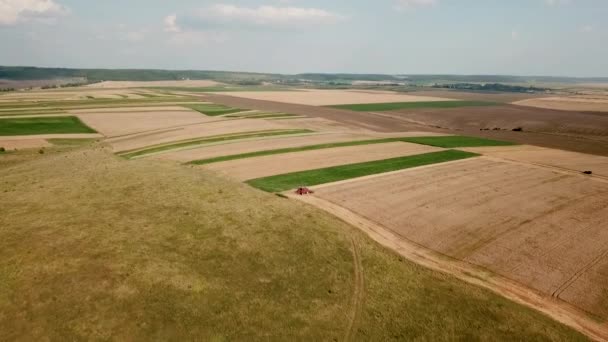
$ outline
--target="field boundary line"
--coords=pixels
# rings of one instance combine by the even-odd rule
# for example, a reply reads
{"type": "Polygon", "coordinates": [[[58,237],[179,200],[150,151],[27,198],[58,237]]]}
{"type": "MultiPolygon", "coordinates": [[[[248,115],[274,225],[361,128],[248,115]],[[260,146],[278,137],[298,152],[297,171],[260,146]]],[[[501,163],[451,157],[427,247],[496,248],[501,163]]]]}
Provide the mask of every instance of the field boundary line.
{"type": "Polygon", "coordinates": [[[315,195],[299,196],[292,194],[286,194],[290,198],[296,199],[326,211],[347,223],[357,227],[379,244],[396,252],[411,261],[427,268],[453,276],[468,283],[487,289],[515,302],[539,311],[555,320],[576,330],[597,341],[608,341],[608,325],[595,321],[578,308],[562,300],[543,295],[514,281],[471,264],[450,258],[413,242],[385,227],[334,203],[320,198],[315,195]]]}

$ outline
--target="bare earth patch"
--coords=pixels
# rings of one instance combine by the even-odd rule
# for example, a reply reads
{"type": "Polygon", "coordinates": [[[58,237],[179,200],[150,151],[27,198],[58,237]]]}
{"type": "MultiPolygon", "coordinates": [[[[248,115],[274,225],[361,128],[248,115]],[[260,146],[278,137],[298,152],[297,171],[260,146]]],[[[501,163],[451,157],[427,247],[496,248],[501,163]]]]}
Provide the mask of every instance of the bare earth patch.
{"type": "Polygon", "coordinates": [[[408,95],[383,91],[365,91],[343,90],[303,90],[299,91],[282,91],[260,92],[229,92],[230,96],[252,99],[287,103],[319,106],[348,104],[371,103],[404,102],[441,101],[447,101],[452,99],[445,98],[425,96],[408,95]]]}
{"type": "Polygon", "coordinates": [[[441,148],[401,142],[334,148],[327,149],[281,154],[216,163],[204,166],[209,169],[221,172],[239,180],[246,180],[293,172],[316,169],[340,165],[393,158],[403,156],[427,153],[442,150],[441,148]]]}
{"type": "Polygon", "coordinates": [[[47,147],[52,145],[44,139],[12,139],[12,136],[11,139],[6,139],[0,138],[0,146],[8,150],[21,149],[34,148],[47,147]]]}
{"type": "Polygon", "coordinates": [[[608,183],[578,174],[491,158],[482,157],[473,159],[398,172],[387,175],[316,187],[316,196],[348,209],[387,228],[410,241],[445,255],[485,268],[549,296],[560,298],[584,310],[604,318],[608,317],[605,294],[608,288],[608,235],[605,224],[608,220],[608,183]]]}

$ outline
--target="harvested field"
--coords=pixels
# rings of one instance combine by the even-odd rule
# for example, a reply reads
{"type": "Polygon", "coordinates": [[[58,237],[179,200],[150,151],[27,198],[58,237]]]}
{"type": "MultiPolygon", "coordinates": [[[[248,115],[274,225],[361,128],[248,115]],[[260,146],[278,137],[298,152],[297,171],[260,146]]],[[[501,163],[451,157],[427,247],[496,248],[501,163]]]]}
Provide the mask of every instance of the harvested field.
{"type": "Polygon", "coordinates": [[[461,149],[489,156],[522,162],[549,166],[559,169],[570,170],[577,173],[588,170],[593,172],[593,175],[603,177],[608,179],[608,157],[591,155],[554,149],[550,149],[534,146],[522,145],[520,146],[498,147],[481,147],[461,148],[461,149]]]}
{"type": "Polygon", "coordinates": [[[404,109],[433,108],[451,108],[468,107],[491,106],[498,104],[493,102],[473,101],[465,101],[459,100],[457,101],[427,101],[405,102],[374,103],[351,104],[337,105],[329,106],[334,108],[354,111],[365,112],[386,111],[390,111],[404,109]]]}
{"type": "Polygon", "coordinates": [[[300,171],[319,169],[333,166],[357,163],[376,160],[380,160],[404,156],[420,154],[441,150],[440,148],[401,142],[383,144],[334,148],[319,150],[291,153],[236,160],[206,165],[205,168],[217,171],[239,180],[247,180],[300,171]]]}
{"type": "Polygon", "coordinates": [[[138,112],[167,112],[165,111],[174,112],[183,111],[192,112],[192,110],[188,108],[181,106],[168,106],[158,105],[160,106],[128,107],[120,107],[102,108],[98,108],[80,109],[68,110],[69,113],[74,114],[86,114],[109,113],[115,113],[138,112]]]}
{"type": "Polygon", "coordinates": [[[204,138],[190,139],[183,141],[178,141],[166,144],[160,144],[151,146],[141,149],[127,151],[123,151],[120,155],[128,159],[150,155],[156,155],[170,151],[185,150],[199,147],[203,145],[222,144],[232,141],[239,140],[245,140],[250,139],[255,140],[267,137],[309,134],[314,132],[307,130],[267,130],[265,131],[241,132],[239,133],[205,137],[204,138]]]}
{"type": "MultiPolygon", "coordinates": [[[[210,121],[199,124],[193,124],[174,128],[160,129],[153,131],[112,138],[107,140],[113,147],[115,152],[138,149],[150,146],[197,138],[252,131],[258,131],[278,129],[289,129],[294,127],[282,125],[278,123],[264,120],[244,119],[228,120],[220,118],[214,118],[207,117],[210,121]]],[[[205,116],[196,113],[205,120],[205,116]]]]}
{"type": "Polygon", "coordinates": [[[570,111],[597,112],[608,112],[608,97],[595,98],[581,97],[572,96],[574,97],[554,97],[531,99],[514,102],[515,105],[535,107],[559,110],[570,111]]]}
{"type": "Polygon", "coordinates": [[[198,160],[239,154],[256,152],[262,150],[298,147],[313,144],[320,144],[369,139],[369,136],[359,134],[337,133],[331,133],[329,134],[319,134],[310,136],[282,137],[276,137],[254,141],[240,142],[234,142],[227,145],[225,144],[181,151],[171,152],[156,156],[154,158],[173,160],[183,162],[189,162],[193,160],[198,160]]]}
{"type": "Polygon", "coordinates": [[[108,81],[100,82],[92,84],[85,86],[88,88],[112,88],[116,89],[123,88],[134,88],[157,87],[208,87],[221,85],[221,83],[215,81],[209,80],[183,80],[179,81],[108,81]]]}
{"type": "Polygon", "coordinates": [[[204,123],[218,120],[207,117],[197,112],[188,110],[170,111],[149,111],[145,112],[141,111],[129,111],[97,112],[93,109],[91,112],[79,111],[78,117],[88,125],[95,128],[99,132],[108,137],[112,137],[174,127],[204,123]]]}
{"type": "Polygon", "coordinates": [[[425,90],[409,92],[408,94],[422,96],[426,96],[447,98],[471,101],[483,101],[504,103],[508,103],[534,98],[541,97],[542,95],[523,93],[512,93],[490,92],[472,92],[438,89],[432,89],[430,90],[425,90]]]}
{"type": "Polygon", "coordinates": [[[608,308],[605,304],[608,279],[608,235],[604,222],[608,222],[608,183],[577,174],[541,167],[483,157],[472,159],[333,184],[315,188],[316,196],[341,206],[384,226],[409,240],[443,254],[483,267],[549,296],[560,298],[604,319],[608,318],[608,308]]]}
{"type": "Polygon", "coordinates": [[[249,92],[231,92],[230,96],[252,99],[297,104],[316,106],[322,106],[363,103],[409,102],[414,102],[423,101],[427,102],[434,101],[445,101],[450,100],[445,98],[410,95],[397,93],[378,91],[366,91],[366,92],[351,90],[301,90],[299,91],[249,92]]]}

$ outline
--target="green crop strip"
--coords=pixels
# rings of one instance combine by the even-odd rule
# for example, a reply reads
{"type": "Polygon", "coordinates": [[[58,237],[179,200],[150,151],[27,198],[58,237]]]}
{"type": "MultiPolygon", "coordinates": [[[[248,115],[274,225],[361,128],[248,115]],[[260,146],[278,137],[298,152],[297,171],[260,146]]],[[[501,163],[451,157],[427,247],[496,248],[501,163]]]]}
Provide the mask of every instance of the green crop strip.
{"type": "Polygon", "coordinates": [[[95,133],[97,132],[87,126],[76,117],[72,116],[57,116],[55,117],[16,118],[0,119],[0,136],[34,135],[41,134],[59,134],[82,133],[95,133]]]}
{"type": "Polygon", "coordinates": [[[275,130],[261,131],[247,132],[232,134],[213,136],[197,139],[193,139],[167,144],[159,145],[142,149],[121,152],[119,155],[129,159],[146,155],[158,153],[178,149],[215,143],[233,140],[248,139],[284,135],[289,135],[313,133],[313,131],[305,129],[294,129],[292,130],[275,130]]]}
{"type": "Polygon", "coordinates": [[[394,171],[426,165],[464,159],[478,156],[478,154],[456,150],[442,151],[410,156],[394,158],[383,160],[352,164],[313,170],[297,172],[255,179],[246,182],[250,185],[268,192],[280,192],[295,188],[302,185],[310,186],[361,177],[376,174],[394,171]]]}
{"type": "Polygon", "coordinates": [[[410,137],[401,139],[402,141],[445,148],[468,147],[499,146],[503,146],[518,145],[515,143],[474,137],[462,136],[434,136],[430,137],[410,137]]]}

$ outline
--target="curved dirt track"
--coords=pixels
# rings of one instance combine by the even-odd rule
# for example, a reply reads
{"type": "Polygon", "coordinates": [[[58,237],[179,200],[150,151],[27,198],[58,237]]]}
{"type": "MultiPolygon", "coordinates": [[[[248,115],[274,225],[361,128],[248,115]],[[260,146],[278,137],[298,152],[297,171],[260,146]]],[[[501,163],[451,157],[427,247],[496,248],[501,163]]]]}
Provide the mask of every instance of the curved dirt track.
{"type": "Polygon", "coordinates": [[[333,203],[314,196],[300,196],[288,193],[287,196],[318,207],[359,228],[374,240],[382,245],[395,251],[415,263],[434,270],[452,275],[464,281],[493,291],[509,299],[537,310],[564,324],[569,326],[583,333],[592,339],[599,341],[608,341],[608,326],[599,323],[574,307],[564,302],[541,295],[506,278],[499,276],[467,263],[458,261],[427,249],[406,239],[387,228],[356,214],[351,211],[333,203]]]}
{"type": "Polygon", "coordinates": [[[346,330],[344,340],[349,341],[353,340],[358,328],[358,325],[365,295],[365,286],[364,273],[361,258],[359,252],[359,248],[358,243],[354,237],[351,238],[353,259],[353,290],[349,323],[346,330]]]}

